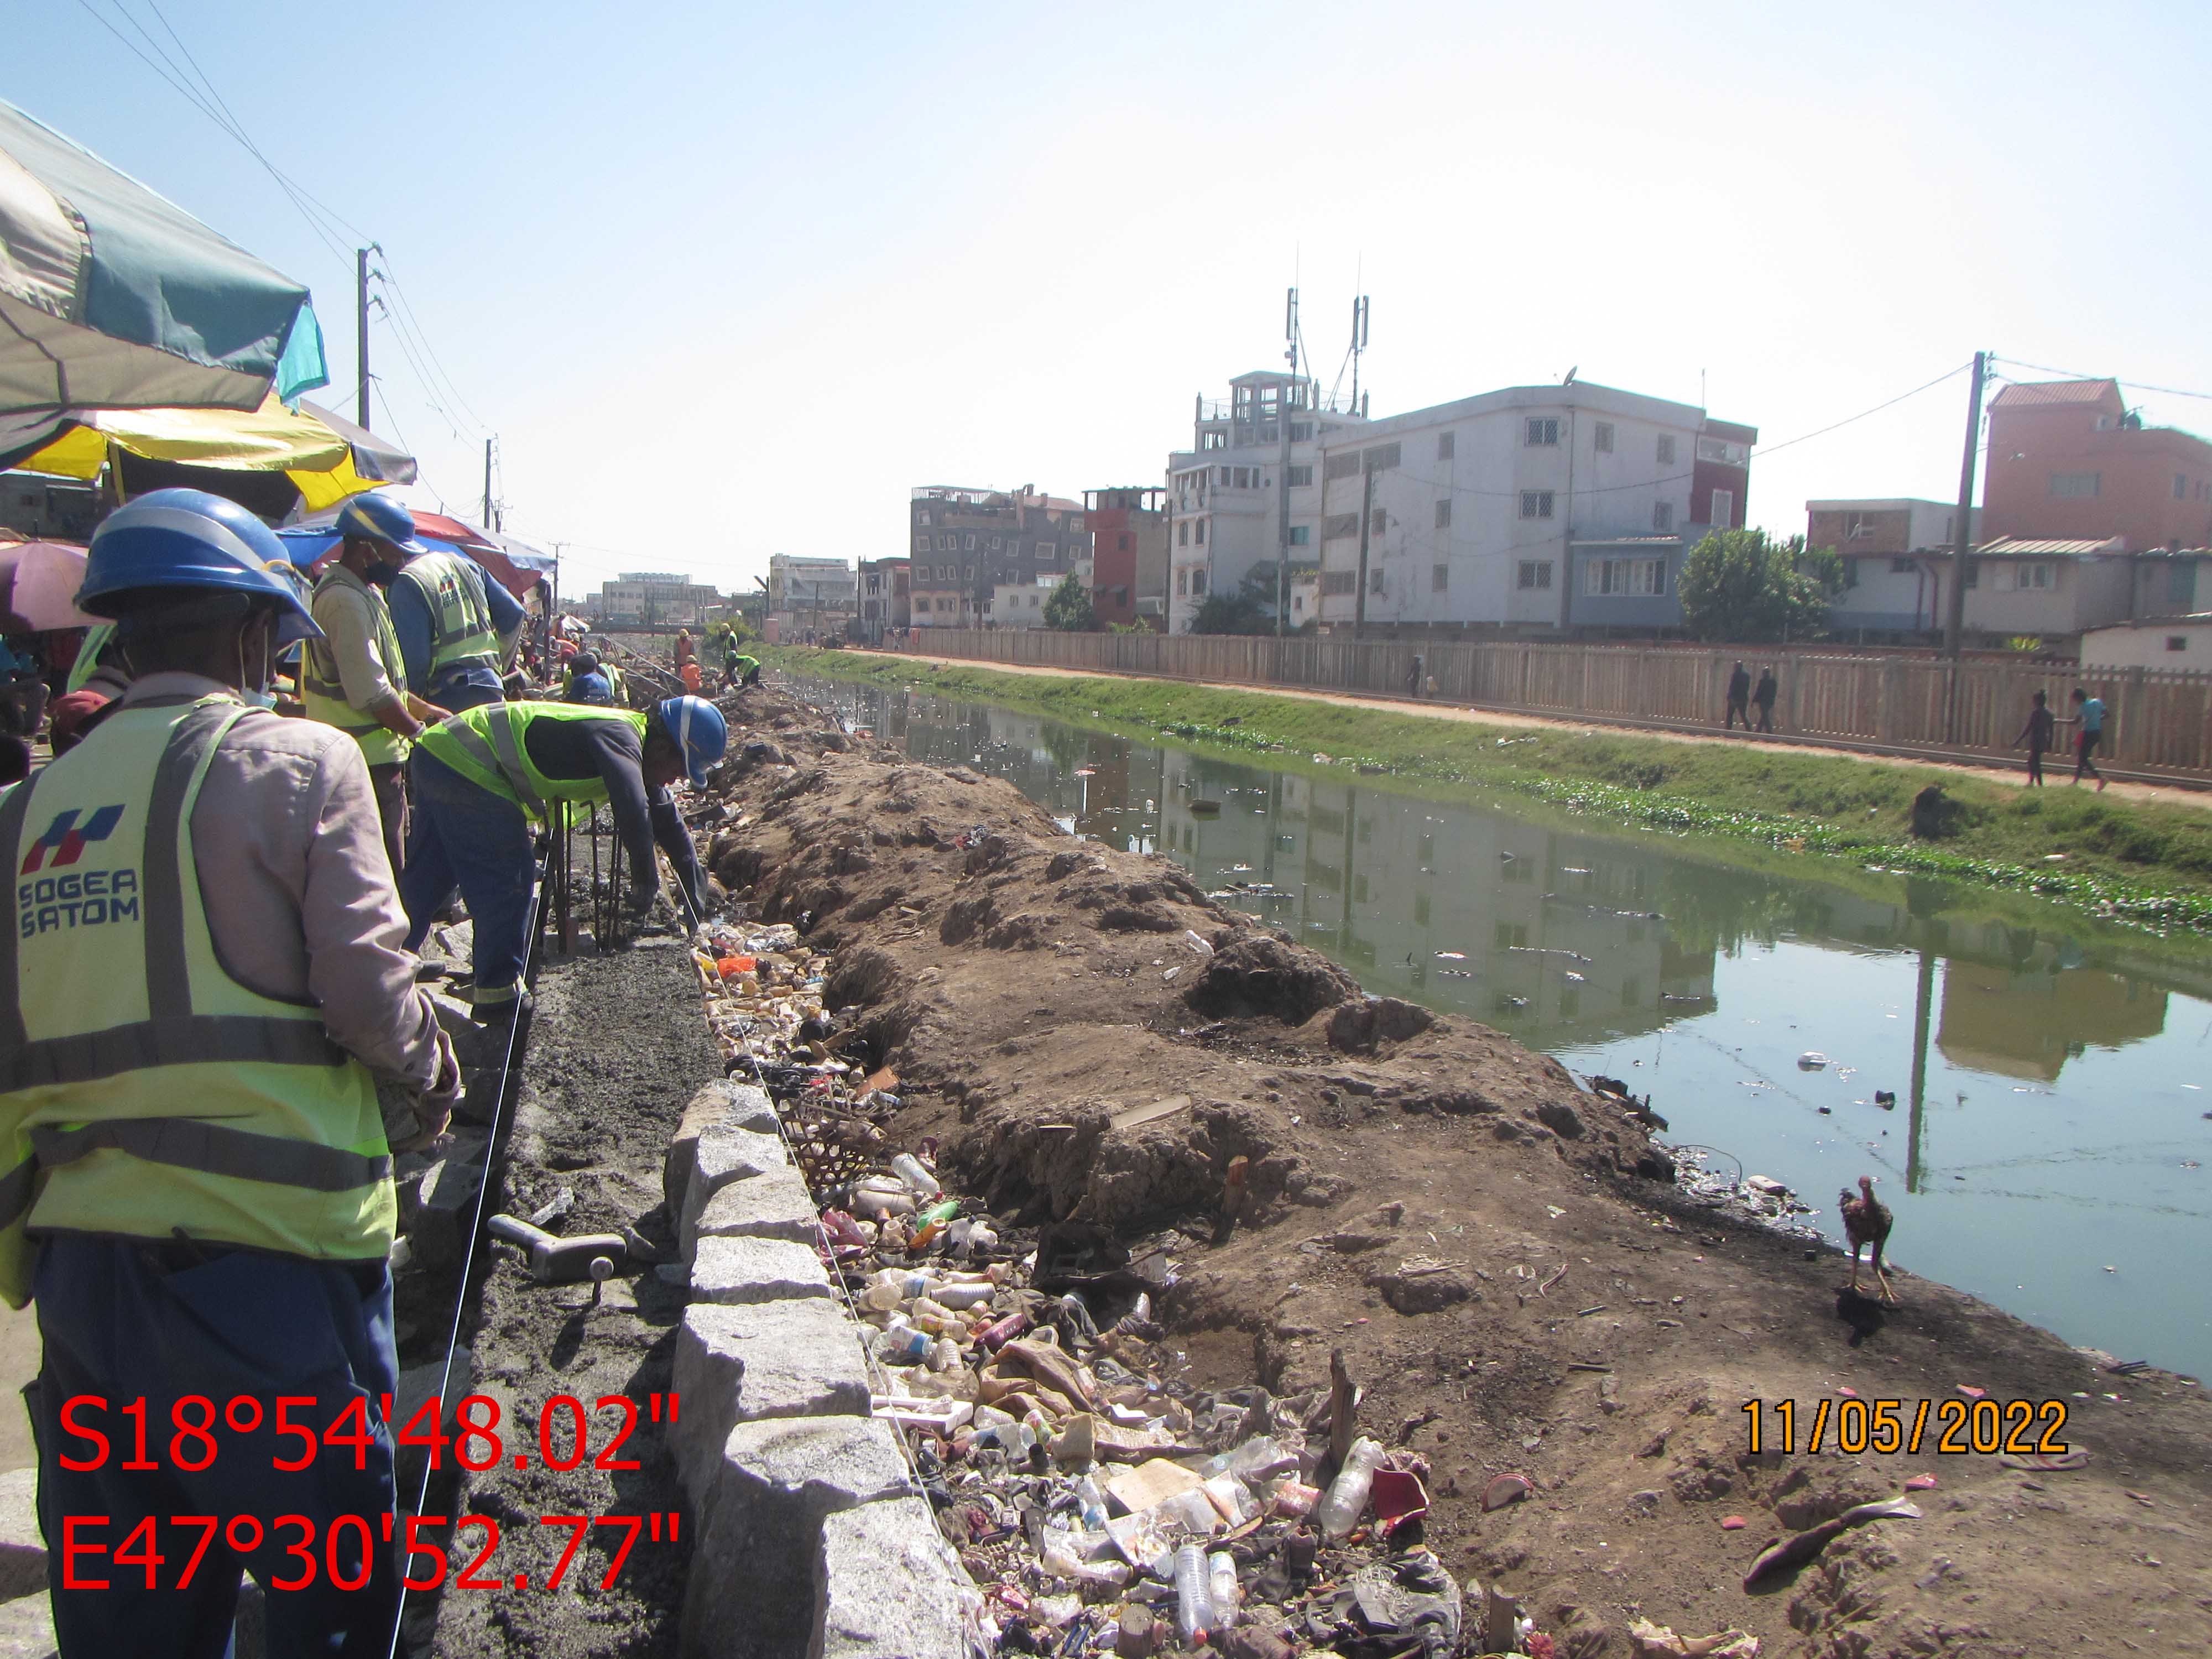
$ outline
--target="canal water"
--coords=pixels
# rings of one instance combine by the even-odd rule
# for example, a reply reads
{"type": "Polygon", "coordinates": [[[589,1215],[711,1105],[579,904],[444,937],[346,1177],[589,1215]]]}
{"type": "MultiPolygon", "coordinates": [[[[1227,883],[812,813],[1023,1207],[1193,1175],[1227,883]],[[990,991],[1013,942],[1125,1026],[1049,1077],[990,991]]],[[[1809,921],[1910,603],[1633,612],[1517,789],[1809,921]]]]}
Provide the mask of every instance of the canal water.
{"type": "Polygon", "coordinates": [[[1119,736],[919,691],[811,682],[806,692],[920,758],[1004,776],[1075,831],[1127,850],[1167,853],[1224,902],[1259,915],[1346,966],[1367,988],[1490,1024],[1577,1070],[1621,1078],[1668,1121],[1674,1145],[1709,1148],[1708,1168],[1780,1180],[1816,1208],[1812,1224],[1839,1238],[1836,1192],[1869,1174],[1896,1216],[1889,1256],[2084,1344],[2201,1376],[2212,1376],[2212,945],[2200,967],[2150,956],[2142,937],[2057,907],[1997,908],[1976,890],[1921,878],[1860,875],[1848,886],[1821,881],[1817,860],[1785,878],[1697,857],[1691,842],[1540,821],[1503,802],[1441,804],[1377,787],[1385,779],[1287,773],[1189,751],[1146,731],[1119,736]]]}

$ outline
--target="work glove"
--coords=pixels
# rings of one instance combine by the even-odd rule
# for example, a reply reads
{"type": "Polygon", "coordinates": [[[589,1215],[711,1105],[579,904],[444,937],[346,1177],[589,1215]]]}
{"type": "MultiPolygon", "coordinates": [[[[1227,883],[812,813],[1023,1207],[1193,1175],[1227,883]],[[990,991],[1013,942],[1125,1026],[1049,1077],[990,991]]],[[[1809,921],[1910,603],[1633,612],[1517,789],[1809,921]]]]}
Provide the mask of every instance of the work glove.
{"type": "Polygon", "coordinates": [[[392,1144],[392,1152],[402,1152],[423,1150],[442,1137],[450,1127],[453,1109],[464,1093],[464,1083],[454,1048],[447,1033],[441,1028],[435,1033],[438,1061],[431,1085],[417,1095],[414,1103],[415,1132],[392,1144]]]}

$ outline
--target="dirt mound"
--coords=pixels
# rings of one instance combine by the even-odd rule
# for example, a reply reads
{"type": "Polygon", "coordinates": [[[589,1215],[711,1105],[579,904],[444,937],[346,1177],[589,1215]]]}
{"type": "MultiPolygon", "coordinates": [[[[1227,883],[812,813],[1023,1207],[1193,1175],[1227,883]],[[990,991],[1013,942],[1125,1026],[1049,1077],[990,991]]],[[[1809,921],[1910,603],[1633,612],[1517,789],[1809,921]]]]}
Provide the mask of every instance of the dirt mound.
{"type": "Polygon", "coordinates": [[[1217,1018],[1271,1018],[1288,1025],[1301,1025],[1323,1010],[1360,999],[1362,993],[1352,976],[1316,952],[1268,934],[1253,933],[1219,945],[1183,999],[1194,1012],[1217,1018]]]}

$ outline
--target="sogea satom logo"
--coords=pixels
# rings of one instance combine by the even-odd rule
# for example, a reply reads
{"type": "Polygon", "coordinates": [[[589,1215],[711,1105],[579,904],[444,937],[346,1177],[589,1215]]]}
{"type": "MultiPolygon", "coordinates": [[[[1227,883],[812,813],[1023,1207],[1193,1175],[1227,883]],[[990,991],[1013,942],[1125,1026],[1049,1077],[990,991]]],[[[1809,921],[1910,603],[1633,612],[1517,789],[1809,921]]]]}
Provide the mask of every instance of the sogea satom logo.
{"type": "Polygon", "coordinates": [[[79,871],[72,869],[88,845],[106,840],[114,831],[126,809],[120,804],[97,807],[80,822],[80,809],[67,809],[58,814],[46,831],[28,848],[21,863],[16,897],[20,937],[28,939],[48,931],[139,919],[139,872],[134,868],[79,871]]]}
{"type": "Polygon", "coordinates": [[[117,826],[125,809],[120,804],[97,808],[81,827],[77,824],[78,809],[68,809],[58,814],[44,836],[32,844],[23,860],[20,873],[27,876],[46,866],[46,854],[52,853],[52,867],[59,868],[75,864],[88,843],[106,840],[117,826]]]}

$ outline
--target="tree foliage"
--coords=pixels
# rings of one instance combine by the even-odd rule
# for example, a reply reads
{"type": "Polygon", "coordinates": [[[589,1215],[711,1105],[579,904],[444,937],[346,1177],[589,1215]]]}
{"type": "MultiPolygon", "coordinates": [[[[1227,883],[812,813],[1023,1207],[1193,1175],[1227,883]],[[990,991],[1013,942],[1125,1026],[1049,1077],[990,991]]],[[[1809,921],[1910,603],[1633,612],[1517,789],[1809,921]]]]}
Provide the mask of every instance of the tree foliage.
{"type": "Polygon", "coordinates": [[[1246,573],[1235,595],[1216,592],[1209,595],[1200,605],[1189,623],[1189,632],[1200,635],[1256,635],[1273,633],[1277,576],[1273,563],[1255,567],[1246,573]]]}
{"type": "Polygon", "coordinates": [[[1043,614],[1047,627],[1063,631],[1097,631],[1098,623],[1090,592],[1080,584],[1072,571],[1048,598],[1043,614]]]}
{"type": "Polygon", "coordinates": [[[1830,602],[1844,587],[1843,562],[1833,549],[1808,547],[1801,535],[1778,541],[1760,530],[1728,530],[1711,532],[1689,552],[1676,583],[1686,625],[1699,639],[1751,643],[1808,637],[1826,627],[1830,602]]]}

